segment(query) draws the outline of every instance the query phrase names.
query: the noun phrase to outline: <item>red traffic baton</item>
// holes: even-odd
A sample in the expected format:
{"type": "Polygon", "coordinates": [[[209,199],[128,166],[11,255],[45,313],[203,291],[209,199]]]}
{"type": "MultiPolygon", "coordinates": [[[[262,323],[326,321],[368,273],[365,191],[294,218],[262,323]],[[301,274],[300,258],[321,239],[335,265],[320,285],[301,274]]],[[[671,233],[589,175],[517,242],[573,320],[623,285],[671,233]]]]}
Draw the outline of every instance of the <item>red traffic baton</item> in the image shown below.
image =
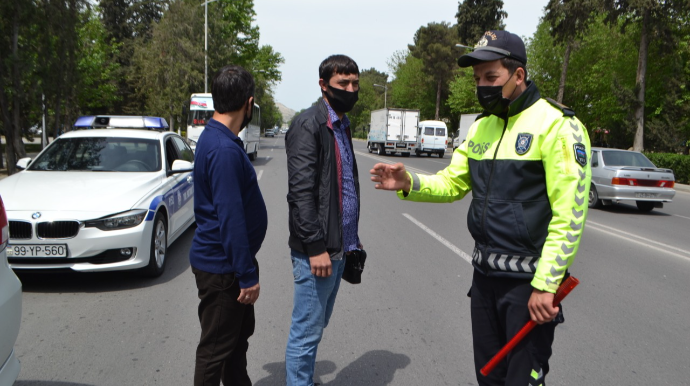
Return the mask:
{"type": "MultiPolygon", "coordinates": [[[[535,321],[529,320],[522,328],[484,367],[480,371],[482,375],[487,376],[495,367],[537,324],[535,321]]],[[[579,284],[579,280],[574,277],[570,276],[560,285],[554,297],[553,304],[554,307],[558,306],[563,299],[579,284]]]]}

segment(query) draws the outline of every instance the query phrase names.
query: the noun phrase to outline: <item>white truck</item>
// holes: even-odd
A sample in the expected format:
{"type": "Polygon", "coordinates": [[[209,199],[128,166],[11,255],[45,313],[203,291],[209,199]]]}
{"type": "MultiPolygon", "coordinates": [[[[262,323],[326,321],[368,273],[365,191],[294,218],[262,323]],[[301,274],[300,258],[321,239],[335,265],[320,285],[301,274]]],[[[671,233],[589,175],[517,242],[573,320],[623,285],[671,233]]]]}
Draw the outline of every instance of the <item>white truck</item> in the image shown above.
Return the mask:
{"type": "Polygon", "coordinates": [[[404,109],[396,108],[386,108],[378,110],[371,111],[370,129],[367,138],[367,148],[370,154],[374,151],[379,155],[385,155],[388,151],[392,154],[399,152],[406,157],[416,148],[416,133],[419,120],[419,110],[404,109]]]}
{"type": "Polygon", "coordinates": [[[453,137],[452,146],[454,151],[466,140],[470,127],[474,123],[476,119],[481,113],[475,113],[473,114],[461,114],[458,130],[453,137]]]}
{"type": "MultiPolygon", "coordinates": [[[[186,136],[191,142],[191,146],[194,151],[200,135],[209,120],[213,117],[214,111],[213,99],[211,93],[196,93],[191,95],[189,108],[187,129],[186,136]]],[[[243,141],[245,151],[251,160],[256,159],[258,153],[260,141],[260,107],[254,103],[252,119],[248,125],[240,131],[238,137],[243,141]]]]}

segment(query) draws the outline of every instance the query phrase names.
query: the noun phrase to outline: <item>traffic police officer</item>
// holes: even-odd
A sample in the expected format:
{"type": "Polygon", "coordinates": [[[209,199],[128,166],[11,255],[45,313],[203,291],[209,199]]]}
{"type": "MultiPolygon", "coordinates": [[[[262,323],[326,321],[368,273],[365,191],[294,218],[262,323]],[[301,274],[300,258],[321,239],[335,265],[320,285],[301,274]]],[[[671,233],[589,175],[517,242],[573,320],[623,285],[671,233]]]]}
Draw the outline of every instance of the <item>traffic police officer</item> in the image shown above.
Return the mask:
{"type": "Polygon", "coordinates": [[[578,250],[586,216],[591,174],[588,158],[590,143],[586,129],[571,110],[551,100],[542,98],[535,84],[527,79],[525,46],[520,37],[506,31],[487,31],[472,52],[461,57],[457,63],[462,67],[472,66],[477,87],[477,96],[484,111],[470,128],[467,139],[454,153],[450,165],[433,176],[407,172],[402,163],[391,165],[380,163],[370,170],[377,189],[396,190],[400,198],[408,201],[449,202],[461,199],[471,190],[473,199],[467,216],[469,230],[475,241],[473,256],[474,273],[470,296],[475,367],[479,385],[544,385],[556,324],[563,321],[561,309],[552,305],[555,292],[565,278],[578,250]],[[530,318],[539,324],[487,377],[481,375],[480,370],[530,318]]]}

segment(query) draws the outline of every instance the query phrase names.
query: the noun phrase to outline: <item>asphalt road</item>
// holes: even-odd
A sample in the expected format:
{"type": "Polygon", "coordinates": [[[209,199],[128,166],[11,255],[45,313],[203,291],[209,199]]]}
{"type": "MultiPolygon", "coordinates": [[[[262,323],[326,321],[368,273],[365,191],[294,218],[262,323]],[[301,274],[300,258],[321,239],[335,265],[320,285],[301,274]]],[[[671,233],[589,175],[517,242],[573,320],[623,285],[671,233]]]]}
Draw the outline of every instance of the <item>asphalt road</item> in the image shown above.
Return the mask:
{"type": "MultiPolygon", "coordinates": [[[[342,284],[334,315],[319,349],[315,379],[329,386],[354,385],[476,385],[472,357],[468,291],[473,270],[467,260],[473,245],[465,223],[469,200],[444,205],[401,202],[392,192],[375,191],[367,172],[377,162],[402,161],[415,171],[433,173],[449,163],[451,157],[381,157],[367,153],[364,142],[355,142],[362,193],[360,236],[369,256],[361,285],[342,284]]],[[[558,327],[548,385],[686,385],[690,376],[690,302],[686,299],[690,289],[690,193],[678,191],[673,203],[643,215],[631,204],[590,211],[580,252],[571,271],[582,283],[565,301],[566,323],[558,327]]],[[[157,385],[189,385],[192,381],[194,354],[199,335],[196,289],[187,258],[194,230],[190,229],[169,248],[167,272],[155,281],[127,273],[52,275],[21,275],[24,286],[22,328],[15,348],[23,367],[16,386],[157,385]]],[[[284,355],[292,304],[291,266],[287,244],[287,181],[283,135],[264,139],[255,165],[269,213],[268,235],[259,254],[262,292],[256,307],[257,331],[250,341],[249,372],[256,386],[284,385],[284,355]]]]}

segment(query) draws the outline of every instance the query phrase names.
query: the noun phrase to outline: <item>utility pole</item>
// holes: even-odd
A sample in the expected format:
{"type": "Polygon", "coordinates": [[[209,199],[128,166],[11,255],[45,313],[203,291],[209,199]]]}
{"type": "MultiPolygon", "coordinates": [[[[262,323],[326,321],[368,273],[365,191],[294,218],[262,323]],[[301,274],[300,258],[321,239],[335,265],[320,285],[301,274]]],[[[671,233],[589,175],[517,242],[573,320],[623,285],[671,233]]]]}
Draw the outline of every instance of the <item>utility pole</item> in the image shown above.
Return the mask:
{"type": "Polygon", "coordinates": [[[204,74],[205,85],[204,92],[207,93],[208,91],[207,85],[208,81],[208,53],[207,55],[208,47],[208,4],[218,0],[208,0],[202,4],[205,8],[205,64],[205,76],[204,74]]]}
{"type": "Polygon", "coordinates": [[[378,87],[382,87],[384,90],[384,108],[387,108],[387,87],[388,86],[384,85],[373,84],[373,86],[378,87]]]}

